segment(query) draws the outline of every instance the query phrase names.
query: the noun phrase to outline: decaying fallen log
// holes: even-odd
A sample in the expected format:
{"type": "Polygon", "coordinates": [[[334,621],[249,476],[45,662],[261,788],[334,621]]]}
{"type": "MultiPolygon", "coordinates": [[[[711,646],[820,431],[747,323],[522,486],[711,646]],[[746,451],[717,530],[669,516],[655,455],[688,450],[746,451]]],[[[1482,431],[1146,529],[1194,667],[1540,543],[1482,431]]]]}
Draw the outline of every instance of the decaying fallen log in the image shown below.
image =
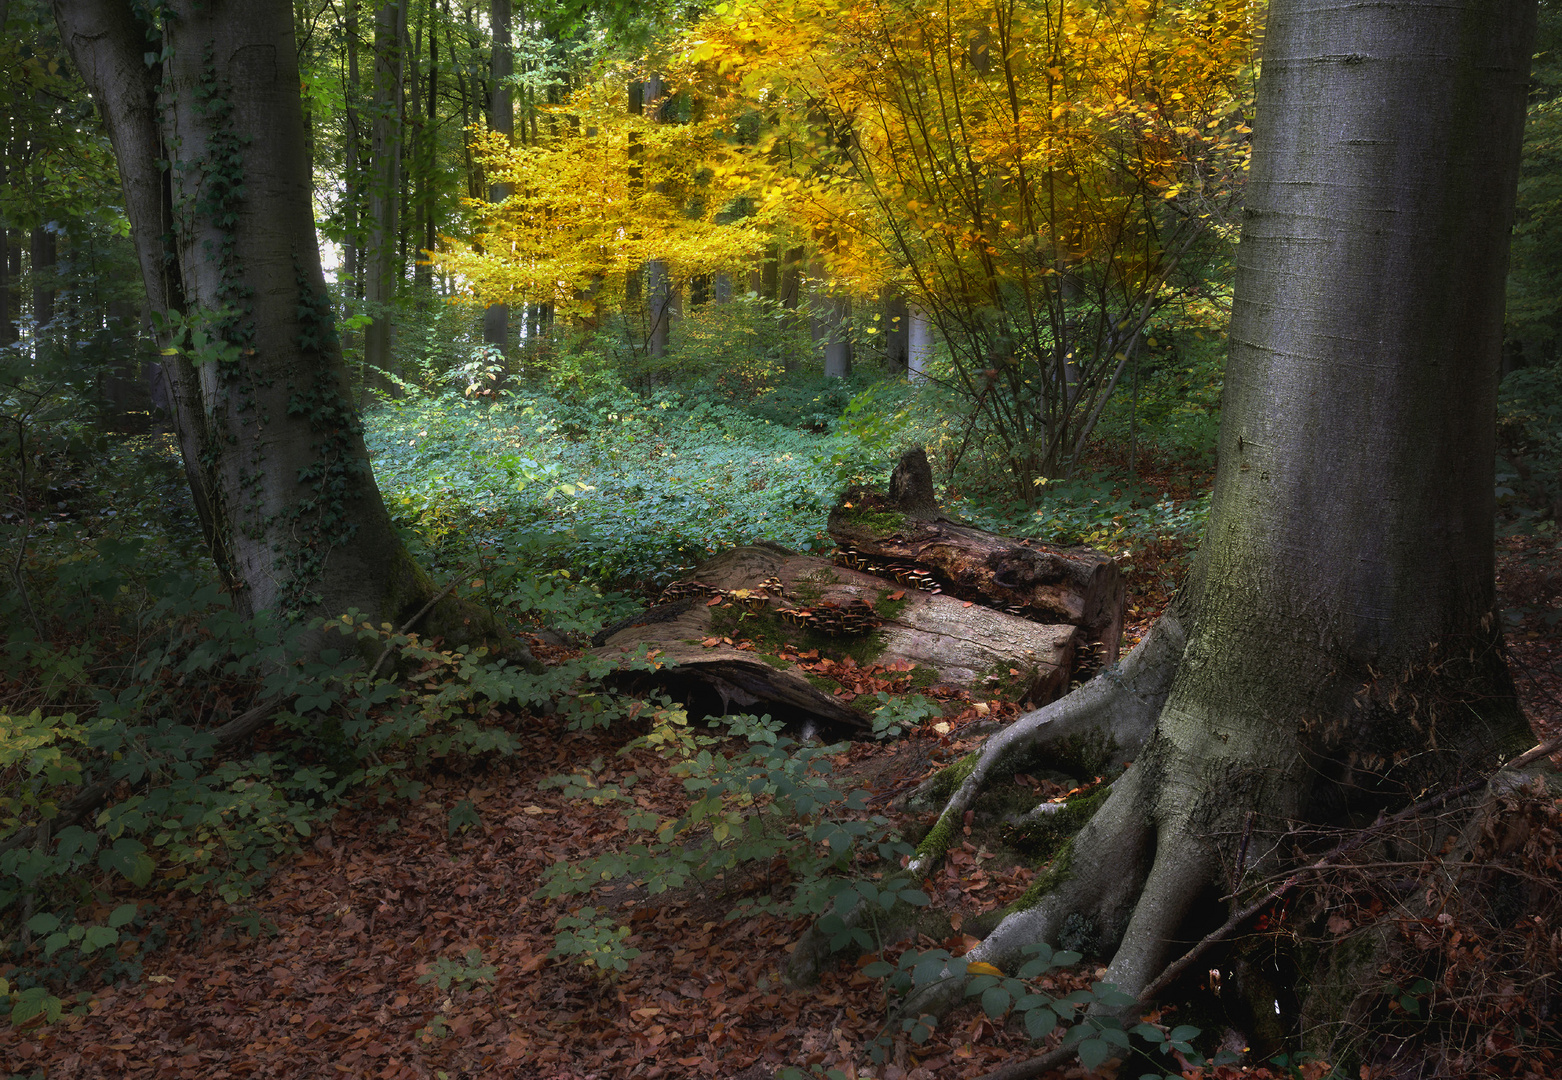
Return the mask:
{"type": "Polygon", "coordinates": [[[1103,663],[1116,660],[1122,631],[1125,593],[1121,575],[1111,557],[1093,549],[1056,547],[1033,540],[999,536],[945,517],[934,499],[931,471],[925,452],[918,447],[904,454],[892,475],[888,495],[858,486],[848,490],[829,516],[828,532],[858,568],[904,580],[919,574],[948,594],[991,604],[1041,622],[1067,623],[1081,628],[1087,640],[1100,643],[1103,663]]]}
{"type": "Polygon", "coordinates": [[[850,708],[826,681],[778,655],[784,651],[813,651],[836,660],[850,657],[860,666],[904,661],[914,665],[918,685],[945,685],[1036,704],[1050,701],[1066,689],[1080,632],[1075,625],[1043,625],[950,596],[913,588],[768,544],[730,550],[704,563],[674,591],[686,594],[603,632],[596,643],[596,654],[613,658],[648,644],[677,665],[654,673],[637,672],[625,677],[638,690],[654,683],[687,695],[701,686],[716,698],[704,711],[716,713],[734,706],[789,719],[811,717],[841,729],[867,728],[866,714],[850,708]]]}

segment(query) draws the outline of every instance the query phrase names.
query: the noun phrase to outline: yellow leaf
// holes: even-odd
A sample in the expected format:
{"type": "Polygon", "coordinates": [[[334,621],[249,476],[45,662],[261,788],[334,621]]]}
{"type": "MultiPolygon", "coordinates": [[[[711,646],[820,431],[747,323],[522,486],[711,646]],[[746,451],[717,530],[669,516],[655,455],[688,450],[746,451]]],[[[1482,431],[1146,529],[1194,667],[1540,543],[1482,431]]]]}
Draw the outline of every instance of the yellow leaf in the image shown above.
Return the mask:
{"type": "Polygon", "coordinates": [[[989,975],[997,977],[1003,977],[1003,973],[1000,969],[993,965],[982,961],[978,961],[969,964],[967,967],[967,974],[974,975],[989,975]]]}

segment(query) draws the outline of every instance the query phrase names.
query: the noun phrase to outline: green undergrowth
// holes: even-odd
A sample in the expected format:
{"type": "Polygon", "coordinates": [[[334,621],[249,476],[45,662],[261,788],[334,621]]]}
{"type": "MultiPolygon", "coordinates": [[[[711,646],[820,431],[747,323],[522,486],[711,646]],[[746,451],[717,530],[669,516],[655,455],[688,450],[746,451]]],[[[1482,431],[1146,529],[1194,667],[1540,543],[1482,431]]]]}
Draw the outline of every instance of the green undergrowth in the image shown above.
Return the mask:
{"type": "MultiPolygon", "coordinates": [[[[97,529],[75,522],[32,531],[22,562],[22,588],[0,593],[0,615],[11,628],[0,654],[0,959],[0,1004],[18,1024],[79,1009],[100,985],[138,978],[146,956],[179,930],[162,917],[158,898],[171,892],[210,896],[230,914],[229,933],[263,931],[246,905],[267,873],[344,804],[416,800],[426,772],[450,760],[513,754],[527,713],[561,713],[572,726],[606,725],[626,716],[635,704],[595,690],[613,664],[585,656],[533,674],[478,651],[449,650],[351,614],[313,625],[240,615],[199,564],[180,565],[176,550],[135,531],[134,503],[123,490],[125,512],[83,514],[97,529]],[[273,715],[272,723],[246,739],[223,739],[223,726],[254,707],[273,715]],[[106,787],[114,797],[66,817],[74,800],[106,787]],[[365,648],[392,661],[371,675],[360,658],[365,648]],[[384,677],[392,669],[411,677],[398,684],[384,677]]],[[[596,625],[601,599],[594,591],[498,577],[464,580],[457,593],[474,602],[520,596],[532,615],[552,625],[596,625]]],[[[3,536],[14,559],[23,538],[14,528],[3,536]]]]}
{"type": "Polygon", "coordinates": [[[558,398],[541,390],[517,389],[493,406],[454,393],[385,407],[368,416],[368,436],[377,475],[395,517],[420,537],[436,562],[450,545],[474,541],[506,547],[515,531],[547,531],[562,537],[550,564],[598,582],[666,582],[721,549],[764,540],[809,553],[832,547],[823,527],[836,494],[849,479],[882,482],[902,447],[922,430],[905,388],[864,390],[878,404],[844,415],[836,408],[825,425],[799,401],[792,424],[758,399],[742,409],[711,395],[665,388],[648,397],[619,387],[573,398],[558,398]]]}

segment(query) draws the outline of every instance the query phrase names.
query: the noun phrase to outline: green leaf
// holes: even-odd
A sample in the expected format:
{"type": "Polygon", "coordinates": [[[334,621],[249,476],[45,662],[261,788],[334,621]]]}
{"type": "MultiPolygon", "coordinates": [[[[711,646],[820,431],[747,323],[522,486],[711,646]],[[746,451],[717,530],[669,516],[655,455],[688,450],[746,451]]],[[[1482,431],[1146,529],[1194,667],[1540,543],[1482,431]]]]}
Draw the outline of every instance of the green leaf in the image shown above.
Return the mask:
{"type": "Polygon", "coordinates": [[[1099,1003],[1114,1008],[1126,1008],[1137,1003],[1136,997],[1121,990],[1114,984],[1106,983],[1096,983],[1092,988],[1099,1003]]]}
{"type": "Polygon", "coordinates": [[[965,996],[972,997],[984,992],[998,983],[998,977],[990,975],[980,975],[972,977],[965,990],[965,996]]]}
{"type": "Polygon", "coordinates": [[[116,944],[119,940],[119,930],[105,926],[93,926],[86,929],[80,950],[84,954],[116,944]]]}
{"type": "Polygon", "coordinates": [[[985,1012],[991,1017],[996,1019],[1004,1015],[1008,1011],[1013,999],[1006,989],[999,986],[995,986],[986,990],[982,995],[982,1005],[985,1012]]]}
{"type": "Polygon", "coordinates": [[[122,927],[133,921],[138,911],[138,905],[134,903],[126,903],[115,908],[108,918],[108,926],[116,928],[122,927]]]}
{"type": "Polygon", "coordinates": [[[899,898],[904,901],[914,906],[928,906],[931,902],[930,898],[923,892],[917,889],[904,889],[899,892],[899,898]]]}
{"type": "Polygon", "coordinates": [[[1190,1025],[1180,1025],[1169,1031],[1168,1038],[1173,1041],[1184,1042],[1190,1041],[1198,1036],[1201,1032],[1200,1028],[1190,1025]]]}
{"type": "Polygon", "coordinates": [[[145,854],[145,847],[139,842],[125,837],[115,841],[111,848],[100,851],[97,862],[104,871],[118,871],[135,885],[143,886],[149,883],[155,867],[153,860],[145,854]]]}
{"type": "Polygon", "coordinates": [[[37,934],[47,934],[59,928],[61,921],[58,916],[47,913],[41,913],[28,920],[26,924],[27,928],[37,934]]]}
{"type": "Polygon", "coordinates": [[[1082,1041],[1079,1045],[1078,1056],[1082,1067],[1088,1072],[1093,1072],[1101,1066],[1112,1054],[1111,1048],[1107,1042],[1098,1038],[1090,1038],[1082,1041]]]}
{"type": "Polygon", "coordinates": [[[1042,1007],[1029,1010],[1025,1014],[1024,1022],[1027,1033],[1033,1040],[1041,1040],[1051,1033],[1056,1028],[1058,1021],[1056,1014],[1049,1008],[1042,1007]]]}
{"type": "Polygon", "coordinates": [[[463,799],[457,802],[450,811],[448,817],[448,833],[453,836],[467,828],[480,827],[482,823],[482,819],[475,806],[470,800],[463,799]]]}
{"type": "Polygon", "coordinates": [[[1104,1028],[1099,1033],[1099,1037],[1104,1041],[1125,1050],[1130,1047],[1130,1040],[1127,1032],[1117,1028],[1104,1028]]]}
{"type": "Polygon", "coordinates": [[[1166,1041],[1166,1035],[1152,1024],[1146,1023],[1139,1023],[1131,1031],[1150,1044],[1159,1044],[1166,1041]]]}
{"type": "Polygon", "coordinates": [[[62,1004],[59,998],[50,995],[46,989],[41,987],[34,987],[19,994],[11,1011],[10,1018],[13,1025],[18,1026],[42,1014],[47,1022],[57,1021],[62,1011],[62,1004]]]}
{"type": "Polygon", "coordinates": [[[877,961],[867,965],[861,969],[864,976],[870,978],[881,978],[895,973],[897,967],[884,961],[877,961]]]}

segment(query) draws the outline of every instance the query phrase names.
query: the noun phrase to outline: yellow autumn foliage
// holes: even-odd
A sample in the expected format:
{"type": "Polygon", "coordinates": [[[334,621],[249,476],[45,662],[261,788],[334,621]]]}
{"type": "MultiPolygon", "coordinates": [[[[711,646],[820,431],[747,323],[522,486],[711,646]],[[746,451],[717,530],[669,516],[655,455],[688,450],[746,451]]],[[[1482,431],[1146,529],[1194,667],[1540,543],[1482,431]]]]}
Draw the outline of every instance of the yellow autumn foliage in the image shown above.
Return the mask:
{"type": "Polygon", "coordinates": [[[473,146],[491,182],[510,184],[513,194],[498,205],[472,199],[481,224],[470,244],[447,239],[447,249],[433,258],[465,282],[473,297],[486,304],[552,303],[563,314],[583,314],[622,291],[625,278],[653,258],[668,265],[674,281],[745,268],[769,239],[774,222],[751,211],[762,180],[754,171],[755,162],[720,119],[662,123],[627,112],[623,79],[604,79],[550,110],[548,129],[531,145],[512,145],[504,136],[478,129],[473,146]]]}

